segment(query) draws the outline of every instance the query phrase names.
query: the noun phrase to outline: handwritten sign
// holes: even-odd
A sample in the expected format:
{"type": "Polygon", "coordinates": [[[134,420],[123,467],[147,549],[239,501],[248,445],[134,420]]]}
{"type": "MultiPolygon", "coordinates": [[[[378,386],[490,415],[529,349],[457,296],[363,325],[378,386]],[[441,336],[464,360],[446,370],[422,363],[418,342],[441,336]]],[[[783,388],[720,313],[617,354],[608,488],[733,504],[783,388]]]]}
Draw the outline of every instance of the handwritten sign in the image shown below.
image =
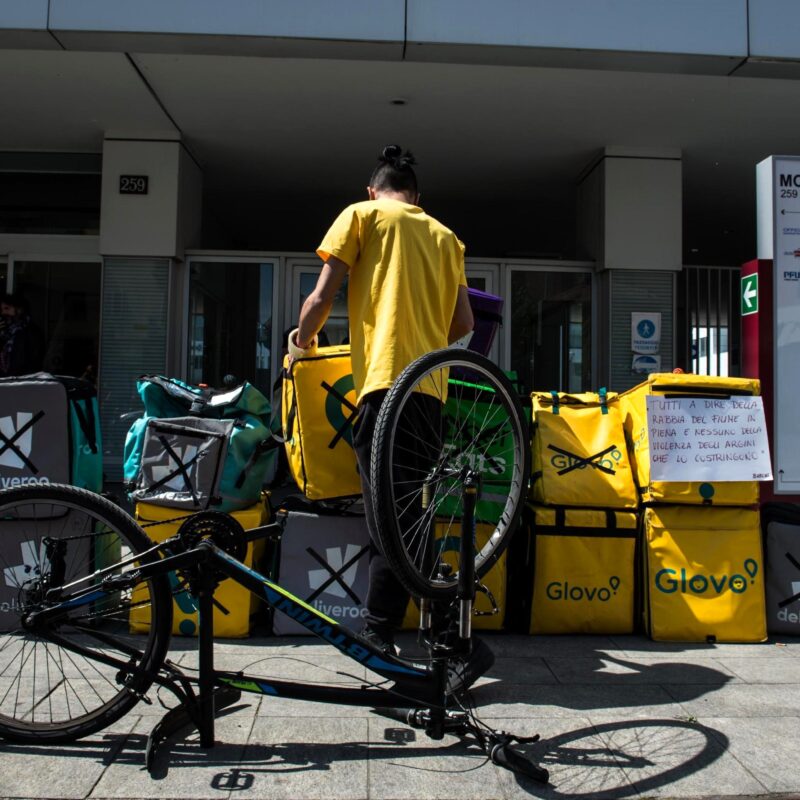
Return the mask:
{"type": "Polygon", "coordinates": [[[721,399],[703,397],[689,398],[673,398],[647,396],[647,413],[651,479],[661,481],[679,481],[708,482],[772,480],[772,473],[762,397],[736,397],[721,399]]]}

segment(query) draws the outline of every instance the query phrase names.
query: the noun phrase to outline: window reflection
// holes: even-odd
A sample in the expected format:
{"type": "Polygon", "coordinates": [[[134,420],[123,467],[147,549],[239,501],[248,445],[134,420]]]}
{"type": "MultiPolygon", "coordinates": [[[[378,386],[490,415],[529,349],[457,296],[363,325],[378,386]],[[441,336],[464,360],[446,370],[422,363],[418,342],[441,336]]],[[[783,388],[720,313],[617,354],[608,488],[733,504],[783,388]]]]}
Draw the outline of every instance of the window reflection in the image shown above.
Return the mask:
{"type": "Polygon", "coordinates": [[[76,376],[96,381],[98,357],[101,275],[101,264],[53,261],[19,261],[14,264],[14,295],[24,301],[29,308],[31,324],[41,342],[35,362],[28,363],[24,371],[33,372],[43,369],[56,374],[76,376]]]}
{"type": "Polygon", "coordinates": [[[269,396],[271,389],[273,314],[273,283],[274,265],[270,263],[192,261],[190,275],[189,346],[188,378],[190,382],[221,386],[226,375],[233,375],[237,381],[247,380],[269,396]]]}
{"type": "Polygon", "coordinates": [[[517,372],[524,392],[553,390],[571,392],[587,391],[591,386],[591,275],[587,273],[513,270],[511,279],[511,368],[517,372]]]}

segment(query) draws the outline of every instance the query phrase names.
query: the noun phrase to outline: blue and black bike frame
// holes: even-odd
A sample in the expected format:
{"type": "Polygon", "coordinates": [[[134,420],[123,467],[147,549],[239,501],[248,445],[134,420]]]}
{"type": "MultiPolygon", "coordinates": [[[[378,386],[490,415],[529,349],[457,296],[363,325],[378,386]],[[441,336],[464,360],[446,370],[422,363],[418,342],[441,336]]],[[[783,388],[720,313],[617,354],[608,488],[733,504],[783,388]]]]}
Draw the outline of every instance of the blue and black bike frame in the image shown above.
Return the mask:
{"type": "MultiPolygon", "coordinates": [[[[242,691],[271,696],[380,708],[427,709],[430,721],[426,729],[431,738],[441,738],[447,728],[447,661],[470,650],[471,615],[475,594],[474,561],[474,514],[478,483],[471,472],[465,477],[458,592],[459,616],[459,636],[455,642],[439,643],[431,634],[430,613],[422,613],[421,634],[431,655],[426,662],[411,661],[381,650],[276,583],[237,560],[208,539],[183,552],[170,554],[170,540],[158,547],[167,557],[140,564],[135,571],[115,576],[109,566],[109,576],[97,585],[65,595],[59,589],[58,602],[29,616],[27,624],[52,641],[120,669],[120,674],[134,675],[140,668],[133,661],[126,663],[107,654],[88,650],[59,636],[56,626],[48,628],[48,620],[56,621],[66,610],[96,602],[124,587],[178,570],[191,576],[190,586],[198,607],[198,677],[187,678],[174,664],[164,664],[154,682],[172,691],[182,701],[162,719],[150,734],[145,757],[150,767],[158,743],[189,722],[198,727],[201,747],[213,747],[215,712],[238,700],[242,691]],[[278,612],[286,614],[310,632],[371,671],[392,682],[391,687],[366,683],[358,689],[269,679],[214,668],[213,613],[215,589],[221,576],[230,578],[264,600],[278,612]]],[[[282,526],[279,522],[246,532],[248,542],[280,532],[282,526]]]]}

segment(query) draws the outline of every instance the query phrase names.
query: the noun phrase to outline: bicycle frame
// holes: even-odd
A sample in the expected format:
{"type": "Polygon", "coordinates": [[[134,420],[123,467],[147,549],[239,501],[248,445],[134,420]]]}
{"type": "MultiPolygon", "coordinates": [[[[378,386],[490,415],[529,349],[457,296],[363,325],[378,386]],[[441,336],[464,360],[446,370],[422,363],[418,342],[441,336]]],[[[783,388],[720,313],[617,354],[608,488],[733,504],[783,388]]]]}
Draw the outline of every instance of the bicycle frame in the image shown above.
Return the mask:
{"type": "MultiPolygon", "coordinates": [[[[383,652],[371,643],[255,570],[242,563],[209,540],[202,541],[192,549],[173,555],[168,554],[172,539],[161,543],[156,549],[166,554],[164,558],[138,566],[135,570],[114,576],[114,571],[135,562],[135,556],[53,591],[59,598],[52,606],[31,614],[24,624],[41,636],[77,653],[119,668],[121,675],[134,673],[137,667],[130,662],[97,652],[62,638],[47,626],[48,619],[55,620],[66,611],[89,604],[142,581],[178,570],[188,571],[197,577],[193,582],[198,604],[198,643],[199,669],[197,678],[189,678],[173,665],[163,666],[155,682],[168,688],[182,700],[178,717],[192,721],[199,730],[201,746],[210,747],[214,742],[215,690],[234,690],[236,695],[224,704],[237,700],[240,691],[264,695],[311,701],[380,708],[430,709],[434,719],[432,737],[444,732],[447,703],[447,663],[456,651],[451,647],[433,646],[429,663],[421,663],[383,652]],[[275,610],[289,616],[309,631],[359,664],[393,683],[389,688],[365,681],[359,689],[272,679],[214,668],[213,605],[218,572],[228,577],[262,599],[275,610]],[[65,594],[64,590],[100,578],[100,583],[65,594]],[[197,683],[197,696],[190,688],[197,683]]],[[[462,619],[474,600],[474,580],[472,570],[465,568],[458,594],[462,619]]],[[[176,721],[167,722],[168,714],[154,730],[147,748],[149,762],[157,742],[176,728],[176,721]],[[166,723],[167,733],[159,730],[166,723]]],[[[474,533],[474,490],[469,490],[462,525],[474,533]]],[[[247,532],[247,540],[259,539],[282,526],[275,523],[247,532]]],[[[462,564],[472,564],[472,535],[461,537],[470,549],[462,558],[462,564]]]]}

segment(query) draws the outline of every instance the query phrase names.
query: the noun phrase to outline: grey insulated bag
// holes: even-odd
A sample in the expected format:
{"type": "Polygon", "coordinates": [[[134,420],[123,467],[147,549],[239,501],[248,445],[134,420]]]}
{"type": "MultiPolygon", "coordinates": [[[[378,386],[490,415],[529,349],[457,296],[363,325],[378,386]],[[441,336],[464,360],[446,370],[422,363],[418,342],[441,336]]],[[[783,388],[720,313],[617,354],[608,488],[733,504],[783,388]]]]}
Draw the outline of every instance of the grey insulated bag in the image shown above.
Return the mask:
{"type": "Polygon", "coordinates": [[[762,508],[762,529],[765,548],[767,629],[771,633],[800,635],[800,506],[784,503],[767,503],[762,508]]]}
{"type": "Polygon", "coordinates": [[[126,438],[124,468],[126,487],[134,501],[193,510],[213,509],[226,512],[244,509],[258,501],[267,471],[275,455],[277,445],[268,427],[270,407],[265,396],[247,382],[229,391],[217,392],[160,376],[143,376],[136,385],[145,407],[145,415],[134,422],[126,438]]]}
{"type": "Polygon", "coordinates": [[[76,378],[55,376],[45,372],[30,375],[0,379],[0,489],[29,485],[53,483],[71,484],[98,492],[102,489],[102,462],[96,392],[90,383],[76,378]]]}
{"type": "Polygon", "coordinates": [[[234,420],[221,420],[191,417],[183,417],[167,420],[149,419],[145,428],[140,466],[136,483],[131,495],[135,501],[180,508],[204,509],[214,504],[219,505],[221,476],[227,450],[227,445],[235,424],[234,420]]]}

